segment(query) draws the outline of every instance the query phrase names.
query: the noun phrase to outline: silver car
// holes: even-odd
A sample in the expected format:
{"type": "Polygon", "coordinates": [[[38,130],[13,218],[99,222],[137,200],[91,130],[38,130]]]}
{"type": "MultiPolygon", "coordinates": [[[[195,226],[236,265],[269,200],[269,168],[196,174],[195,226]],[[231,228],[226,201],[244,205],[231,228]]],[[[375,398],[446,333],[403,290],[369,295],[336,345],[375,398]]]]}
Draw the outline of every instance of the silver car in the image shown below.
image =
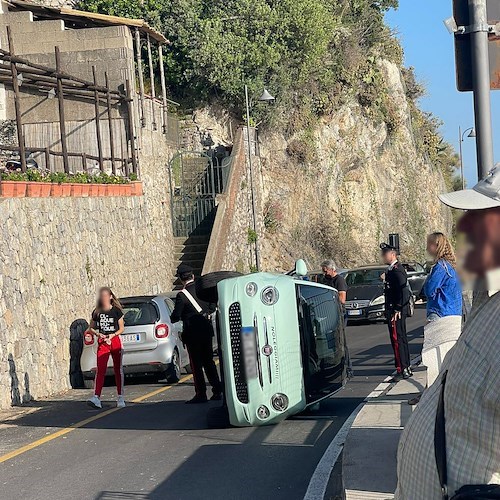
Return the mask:
{"type": "MultiPolygon", "coordinates": [[[[182,368],[190,373],[189,357],[180,337],[182,333],[182,321],[174,324],[170,321],[170,315],[173,310],[176,291],[155,296],[145,296],[129,297],[120,299],[123,306],[125,329],[121,337],[123,348],[123,368],[125,374],[150,375],[156,376],[159,381],[165,379],[172,384],[180,379],[182,368]]],[[[84,347],[81,359],[81,366],[84,377],[88,380],[95,377],[96,368],[97,340],[89,334],[84,337],[84,347]]],[[[110,356],[107,375],[113,375],[112,360],[110,356]]]]}

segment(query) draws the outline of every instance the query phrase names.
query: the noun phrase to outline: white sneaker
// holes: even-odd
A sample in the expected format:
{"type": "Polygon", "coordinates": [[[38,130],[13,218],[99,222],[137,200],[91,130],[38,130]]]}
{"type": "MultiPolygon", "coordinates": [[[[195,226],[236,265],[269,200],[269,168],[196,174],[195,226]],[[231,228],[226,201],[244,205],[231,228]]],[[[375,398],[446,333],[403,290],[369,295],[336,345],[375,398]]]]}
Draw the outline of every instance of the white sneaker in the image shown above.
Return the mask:
{"type": "Polygon", "coordinates": [[[97,395],[92,396],[88,401],[87,399],[87,404],[92,407],[98,409],[102,409],[102,405],[100,399],[97,395]]]}
{"type": "Polygon", "coordinates": [[[119,395],[117,401],[117,406],[118,408],[122,408],[126,407],[126,402],[125,404],[124,396],[119,395]]]}

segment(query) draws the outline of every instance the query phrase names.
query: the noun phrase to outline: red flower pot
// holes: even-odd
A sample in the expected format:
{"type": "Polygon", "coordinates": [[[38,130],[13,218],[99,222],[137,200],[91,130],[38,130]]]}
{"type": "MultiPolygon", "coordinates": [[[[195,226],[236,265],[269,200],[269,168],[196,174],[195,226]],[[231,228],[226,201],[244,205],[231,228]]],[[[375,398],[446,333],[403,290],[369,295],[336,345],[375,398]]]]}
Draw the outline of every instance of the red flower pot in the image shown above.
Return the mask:
{"type": "Polygon", "coordinates": [[[51,193],[51,190],[52,184],[47,182],[43,182],[45,183],[41,183],[40,196],[43,197],[49,197],[51,193]]]}
{"type": "Polygon", "coordinates": [[[26,181],[0,181],[0,196],[5,197],[25,197],[26,193],[26,181]]]}
{"type": "Polygon", "coordinates": [[[72,193],[72,184],[70,183],[63,183],[61,184],[62,192],[62,197],[70,197],[72,193]]]}
{"type": "Polygon", "coordinates": [[[98,196],[99,194],[99,185],[97,184],[90,184],[89,187],[89,196],[94,197],[98,196]]]}
{"type": "Polygon", "coordinates": [[[27,182],[27,185],[26,196],[31,197],[41,197],[42,195],[42,185],[45,183],[39,182],[27,182]]]}
{"type": "Polygon", "coordinates": [[[53,197],[62,197],[63,195],[63,185],[58,183],[54,183],[52,184],[51,185],[51,189],[50,196],[53,197]]]}
{"type": "Polygon", "coordinates": [[[110,196],[120,196],[121,190],[121,185],[117,184],[108,184],[107,187],[107,195],[110,196]]]}
{"type": "Polygon", "coordinates": [[[90,184],[82,184],[82,194],[80,194],[84,197],[86,197],[90,196],[90,184]]]}
{"type": "Polygon", "coordinates": [[[107,186],[104,184],[98,184],[98,196],[106,196],[107,192],[107,186]]]}
{"type": "Polygon", "coordinates": [[[83,184],[77,183],[71,183],[71,196],[76,197],[82,196],[82,192],[83,184]]]}
{"type": "Polygon", "coordinates": [[[130,184],[132,193],[130,194],[133,196],[142,196],[143,194],[143,187],[142,182],[136,181],[135,181],[130,184]]]}

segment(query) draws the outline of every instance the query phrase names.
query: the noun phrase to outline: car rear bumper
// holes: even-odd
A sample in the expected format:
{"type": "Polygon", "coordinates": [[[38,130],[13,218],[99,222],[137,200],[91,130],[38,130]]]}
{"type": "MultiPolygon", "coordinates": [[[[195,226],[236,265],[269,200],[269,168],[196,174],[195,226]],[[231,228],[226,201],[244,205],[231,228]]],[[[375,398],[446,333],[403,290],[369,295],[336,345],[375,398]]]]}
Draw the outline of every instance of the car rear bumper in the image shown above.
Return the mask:
{"type": "Polygon", "coordinates": [[[370,306],[360,309],[361,313],[362,314],[356,315],[349,314],[351,310],[347,310],[347,317],[348,321],[370,321],[385,320],[385,305],[378,305],[376,306],[370,306]]]}
{"type": "MultiPolygon", "coordinates": [[[[124,350],[123,359],[123,368],[124,374],[158,374],[165,371],[170,365],[174,348],[173,344],[168,343],[158,345],[155,349],[140,351],[130,351],[124,350]]],[[[85,347],[82,355],[81,362],[82,372],[85,378],[94,378],[96,370],[96,355],[91,347],[85,347]]],[[[113,375],[113,363],[110,355],[106,375],[113,375]]],[[[185,365],[187,360],[182,360],[181,364],[185,365]]]]}
{"type": "MultiPolygon", "coordinates": [[[[130,375],[134,374],[141,375],[151,375],[160,374],[166,371],[170,364],[160,363],[152,363],[148,364],[144,364],[130,365],[128,366],[124,364],[123,369],[125,375],[130,375]]],[[[95,378],[96,369],[94,367],[90,370],[83,371],[84,378],[89,379],[95,378]]],[[[113,376],[114,372],[113,367],[108,366],[106,372],[106,376],[113,376]]]]}

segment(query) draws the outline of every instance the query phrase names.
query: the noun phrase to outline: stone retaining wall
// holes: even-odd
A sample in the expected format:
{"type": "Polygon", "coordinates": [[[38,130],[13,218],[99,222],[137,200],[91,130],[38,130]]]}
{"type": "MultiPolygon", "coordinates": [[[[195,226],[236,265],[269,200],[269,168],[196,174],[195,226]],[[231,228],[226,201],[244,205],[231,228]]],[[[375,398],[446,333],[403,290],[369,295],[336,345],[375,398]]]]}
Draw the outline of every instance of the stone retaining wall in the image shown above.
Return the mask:
{"type": "Polygon", "coordinates": [[[173,237],[171,227],[169,195],[165,166],[172,155],[159,133],[144,131],[140,164],[145,196],[131,197],[62,198],[36,198],[0,199],[0,217],[2,221],[0,232],[0,408],[40,398],[69,388],[69,327],[75,319],[88,319],[93,308],[97,288],[110,285],[119,296],[154,293],[170,290],[170,278],[173,273],[173,237]]]}

